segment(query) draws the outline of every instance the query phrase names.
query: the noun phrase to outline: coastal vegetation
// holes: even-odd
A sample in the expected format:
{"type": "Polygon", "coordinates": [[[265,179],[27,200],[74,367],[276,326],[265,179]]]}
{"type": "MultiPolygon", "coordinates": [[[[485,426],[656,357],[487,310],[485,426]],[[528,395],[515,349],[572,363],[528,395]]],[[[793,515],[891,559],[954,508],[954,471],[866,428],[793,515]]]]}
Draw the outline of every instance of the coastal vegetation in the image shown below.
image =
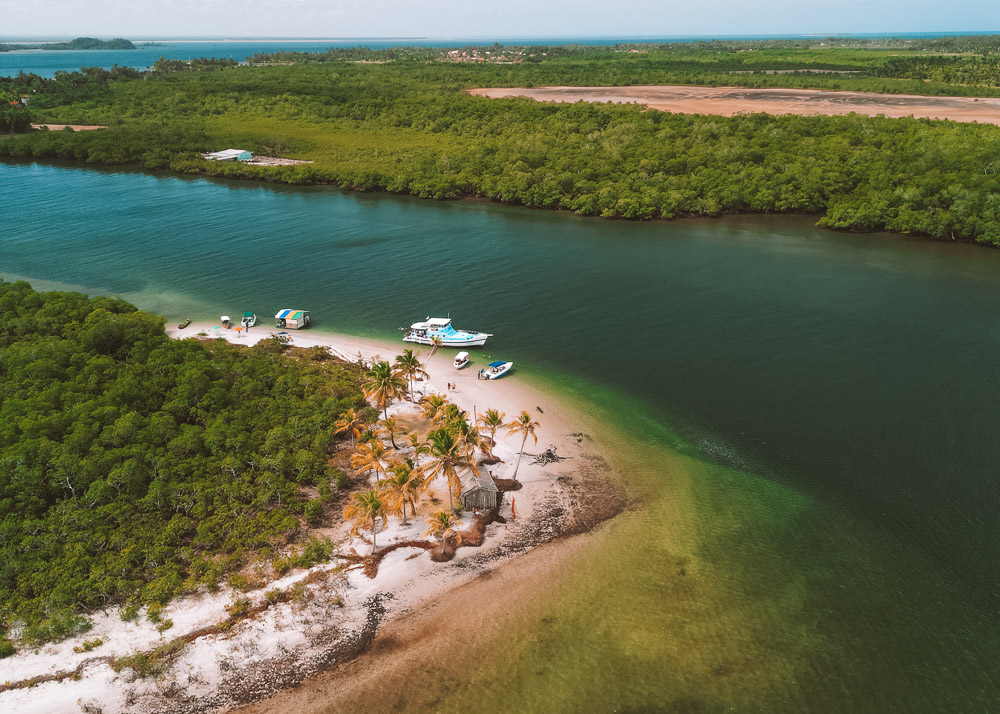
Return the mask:
{"type": "Polygon", "coordinates": [[[299,559],[293,544],[305,534],[312,509],[305,490],[317,486],[321,494],[346,485],[326,462],[335,445],[332,425],[365,406],[358,368],[335,361],[298,360],[265,350],[238,347],[219,340],[172,340],[165,334],[163,318],[139,311],[122,300],[62,292],[37,293],[25,283],[0,282],[0,641],[13,635],[25,643],[59,638],[87,629],[86,613],[118,603],[132,617],[145,605],[151,617],[173,597],[203,587],[212,588],[258,558],[280,557],[298,566],[329,557],[331,551],[320,541],[306,543],[299,559]]]}
{"type": "Polygon", "coordinates": [[[69,41],[31,44],[0,44],[0,52],[19,50],[133,50],[137,47],[129,40],[122,38],[115,38],[108,41],[90,37],[80,37],[69,41]]]}
{"type": "Polygon", "coordinates": [[[29,74],[0,80],[0,89],[31,94],[33,111],[46,121],[109,126],[97,132],[34,132],[0,142],[0,157],[51,158],[299,184],[330,184],[361,191],[381,190],[439,199],[482,197],[509,204],[572,211],[580,215],[643,220],[742,213],[812,213],[823,226],[845,230],[914,233],[941,239],[1000,245],[1000,127],[933,120],[861,116],[676,115],[628,105],[540,103],[525,99],[481,99],[461,91],[470,87],[661,84],[796,88],[978,97],[1000,97],[998,38],[988,36],[896,42],[837,42],[689,43],[684,45],[541,48],[490,46],[463,49],[478,61],[457,61],[445,49],[335,50],[317,55],[285,54],[255,57],[255,61],[294,62],[293,66],[205,66],[206,72],[172,66],[159,72],[86,70],[45,79],[29,74]],[[198,153],[228,146],[314,162],[295,166],[261,166],[203,161],[198,153]]]}

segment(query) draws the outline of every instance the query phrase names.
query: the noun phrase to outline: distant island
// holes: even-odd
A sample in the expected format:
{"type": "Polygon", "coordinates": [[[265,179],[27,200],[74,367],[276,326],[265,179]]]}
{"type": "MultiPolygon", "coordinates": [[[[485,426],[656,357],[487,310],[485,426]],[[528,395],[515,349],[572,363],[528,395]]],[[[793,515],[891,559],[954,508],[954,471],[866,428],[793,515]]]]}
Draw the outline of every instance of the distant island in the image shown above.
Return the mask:
{"type": "Polygon", "coordinates": [[[109,40],[104,40],[88,37],[80,37],[67,42],[36,44],[0,44],[0,52],[19,50],[37,49],[56,50],[133,50],[137,47],[129,40],[122,38],[116,38],[109,40]]]}

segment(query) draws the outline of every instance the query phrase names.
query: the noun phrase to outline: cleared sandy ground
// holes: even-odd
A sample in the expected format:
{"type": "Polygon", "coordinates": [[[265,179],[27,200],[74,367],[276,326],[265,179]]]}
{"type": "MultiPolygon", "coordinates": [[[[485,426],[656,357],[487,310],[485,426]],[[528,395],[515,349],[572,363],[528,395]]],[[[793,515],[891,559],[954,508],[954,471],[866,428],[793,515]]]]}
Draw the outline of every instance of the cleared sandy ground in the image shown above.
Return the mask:
{"type": "Polygon", "coordinates": [[[87,131],[108,128],[104,125],[89,125],[67,124],[31,124],[32,128],[37,129],[47,129],[53,131],[63,130],[67,127],[74,131],[87,131]]]}
{"type": "Polygon", "coordinates": [[[1000,98],[931,97],[914,95],[893,95],[855,92],[768,88],[664,86],[588,87],[557,86],[529,88],[482,88],[468,90],[471,95],[495,98],[526,97],[541,101],[572,102],[585,101],[642,104],[650,108],[668,112],[730,116],[742,113],[753,113],[811,115],[842,115],[854,113],[876,116],[929,118],[1000,125],[1000,98]]]}

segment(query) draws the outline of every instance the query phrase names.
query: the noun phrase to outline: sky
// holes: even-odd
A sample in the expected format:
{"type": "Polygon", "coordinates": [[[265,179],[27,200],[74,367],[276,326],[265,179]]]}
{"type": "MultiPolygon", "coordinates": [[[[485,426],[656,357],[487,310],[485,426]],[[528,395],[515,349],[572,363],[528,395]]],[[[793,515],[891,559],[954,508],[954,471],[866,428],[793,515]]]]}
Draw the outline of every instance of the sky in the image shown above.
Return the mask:
{"type": "Polygon", "coordinates": [[[0,0],[0,36],[118,36],[134,39],[173,37],[424,37],[428,38],[549,37],[625,37],[698,35],[881,33],[1000,31],[1000,0],[782,0],[369,0],[69,0],[46,0],[42,2],[0,0]]]}

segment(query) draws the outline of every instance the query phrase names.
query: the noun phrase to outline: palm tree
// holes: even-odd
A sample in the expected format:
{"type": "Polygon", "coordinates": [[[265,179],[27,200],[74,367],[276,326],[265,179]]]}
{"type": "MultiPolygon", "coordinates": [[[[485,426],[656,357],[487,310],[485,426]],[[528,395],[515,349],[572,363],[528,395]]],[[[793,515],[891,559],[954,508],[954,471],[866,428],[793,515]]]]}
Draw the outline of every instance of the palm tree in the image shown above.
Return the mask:
{"type": "Polygon", "coordinates": [[[429,394],[421,398],[420,403],[422,406],[422,415],[426,418],[436,422],[440,414],[448,403],[447,399],[442,394],[429,394]]]}
{"type": "Polygon", "coordinates": [[[443,343],[442,339],[438,337],[431,337],[432,346],[431,350],[429,354],[428,360],[434,356],[443,343]]]}
{"type": "Polygon", "coordinates": [[[520,415],[509,423],[505,425],[509,435],[512,434],[522,433],[523,435],[519,456],[513,477],[515,481],[520,462],[527,437],[531,435],[537,445],[537,437],[535,434],[535,430],[540,427],[540,423],[531,420],[531,415],[526,411],[522,411],[520,415]]]}
{"type": "Polygon", "coordinates": [[[450,509],[454,512],[453,491],[461,495],[462,484],[458,474],[459,469],[468,469],[479,475],[479,470],[471,449],[466,442],[458,438],[451,432],[443,427],[429,432],[427,442],[429,448],[430,460],[422,469],[429,481],[441,474],[447,479],[450,509]]]}
{"type": "Polygon", "coordinates": [[[447,426],[459,421],[466,421],[466,412],[453,403],[449,402],[444,405],[437,415],[437,421],[441,424],[447,426]]]}
{"type": "Polygon", "coordinates": [[[474,453],[476,448],[481,448],[482,442],[478,431],[470,425],[465,413],[462,412],[446,422],[445,427],[451,431],[460,439],[466,443],[474,453]]]}
{"type": "Polygon", "coordinates": [[[392,370],[391,365],[385,361],[374,362],[372,367],[365,374],[365,380],[363,384],[364,393],[366,397],[373,400],[377,408],[383,409],[384,417],[388,418],[387,407],[392,401],[404,395],[406,384],[404,380],[392,370]]]}
{"type": "Polygon", "coordinates": [[[412,349],[406,349],[402,355],[396,357],[394,368],[397,374],[406,377],[409,385],[409,393],[412,402],[413,384],[413,379],[419,376],[427,377],[427,373],[423,368],[423,366],[414,353],[412,349]]]}
{"type": "Polygon", "coordinates": [[[393,448],[397,450],[399,448],[394,439],[396,433],[406,433],[406,428],[401,425],[397,424],[395,417],[388,417],[378,422],[378,426],[386,433],[389,435],[393,448]]]}
{"type": "Polygon", "coordinates": [[[392,512],[401,516],[403,526],[407,525],[406,514],[406,505],[410,504],[411,514],[415,516],[415,500],[419,497],[425,486],[425,481],[415,469],[412,461],[408,461],[394,465],[391,469],[394,475],[381,482],[381,486],[388,504],[392,512]]]}
{"type": "Polygon", "coordinates": [[[488,452],[491,457],[493,456],[493,449],[495,445],[495,434],[498,429],[506,425],[504,423],[505,414],[495,409],[490,409],[478,416],[478,424],[485,430],[489,432],[489,448],[488,452]]]}
{"type": "Polygon", "coordinates": [[[360,444],[357,450],[351,457],[350,462],[351,466],[361,473],[374,472],[377,483],[379,480],[379,474],[385,474],[385,464],[386,456],[385,448],[379,439],[372,442],[360,444]]]}
{"type": "Polygon", "coordinates": [[[440,511],[424,520],[428,527],[424,535],[430,535],[434,537],[439,538],[442,543],[446,542],[449,537],[453,537],[461,544],[461,536],[455,531],[453,527],[457,519],[453,513],[444,511],[440,511]]]}
{"type": "Polygon", "coordinates": [[[372,536],[372,555],[377,551],[376,534],[380,527],[380,521],[384,519],[385,511],[385,503],[379,491],[375,489],[370,489],[365,491],[352,494],[352,502],[345,507],[343,513],[345,520],[353,521],[350,531],[351,535],[357,535],[363,531],[370,528],[372,536]]]}
{"type": "Polygon", "coordinates": [[[350,434],[352,441],[352,448],[353,450],[357,438],[361,436],[365,422],[364,418],[360,415],[352,408],[347,410],[335,423],[335,434],[346,433],[350,434]]]}
{"type": "Polygon", "coordinates": [[[422,441],[416,433],[412,433],[408,435],[409,444],[414,448],[414,460],[417,467],[419,467],[419,455],[429,453],[429,448],[426,442],[422,441]]]}

